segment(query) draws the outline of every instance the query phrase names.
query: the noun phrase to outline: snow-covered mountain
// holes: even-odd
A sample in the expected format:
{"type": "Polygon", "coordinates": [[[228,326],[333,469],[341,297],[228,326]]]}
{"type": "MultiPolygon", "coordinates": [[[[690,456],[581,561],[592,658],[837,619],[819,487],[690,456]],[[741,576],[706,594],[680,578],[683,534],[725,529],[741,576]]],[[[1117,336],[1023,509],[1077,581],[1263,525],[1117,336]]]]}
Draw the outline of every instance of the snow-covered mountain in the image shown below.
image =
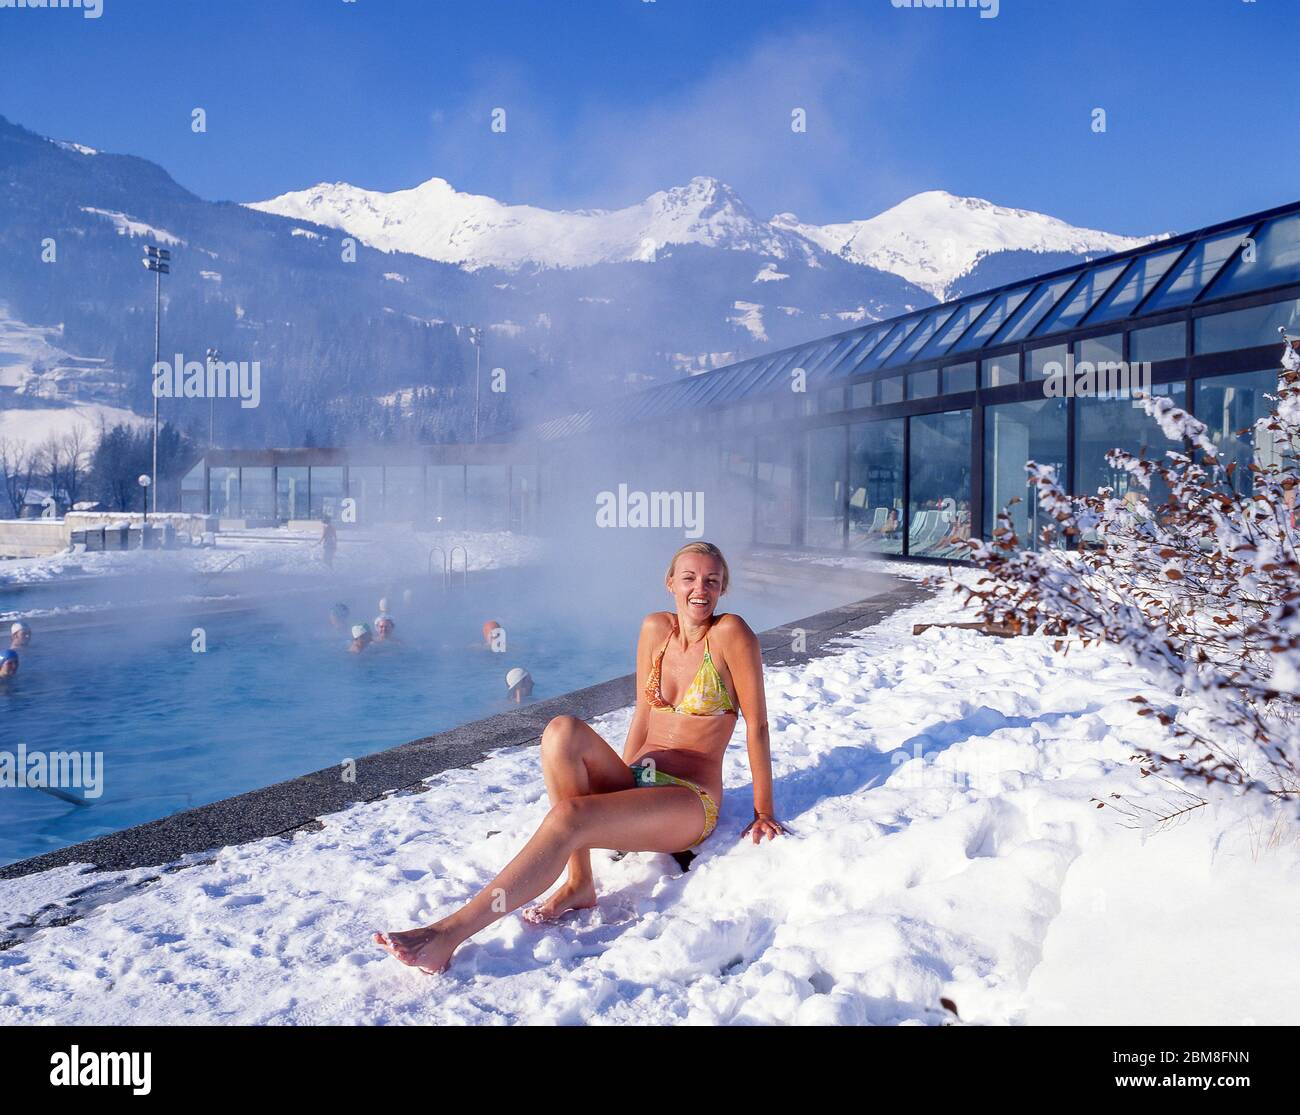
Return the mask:
{"type": "Polygon", "coordinates": [[[1123,236],[1074,226],[1043,213],[999,206],[978,198],[961,197],[937,190],[918,193],[873,218],[818,226],[802,223],[793,213],[780,213],[770,222],[773,227],[802,236],[840,257],[901,276],[945,301],[957,281],[988,256],[1005,250],[1096,256],[1123,251],[1162,237],[1123,236]]]}
{"type": "Polygon", "coordinates": [[[815,263],[819,250],[805,237],[761,220],[728,185],[709,177],[695,177],[687,185],[655,193],[638,204],[615,210],[554,211],[527,205],[508,205],[486,196],[459,192],[443,178],[433,178],[411,189],[388,193],[366,190],[345,183],[325,184],[251,204],[250,208],[345,231],[378,250],[406,252],[472,269],[495,267],[513,270],[527,264],[568,268],[632,261],[653,261],[665,247],[688,244],[752,252],[782,260],[793,259],[815,263]]]}
{"type": "Polygon", "coordinates": [[[638,204],[615,210],[554,211],[527,205],[508,205],[489,197],[459,192],[443,178],[433,178],[411,189],[388,193],[366,190],[344,183],[324,184],[251,204],[249,208],[339,229],[380,250],[407,252],[473,270],[490,266],[510,270],[529,264],[570,269],[612,262],[653,261],[664,248],[687,244],[749,252],[815,266],[821,252],[902,277],[943,300],[981,261],[1002,251],[1095,256],[1126,250],[1158,237],[1133,237],[1076,227],[1051,216],[936,190],[917,194],[873,218],[821,225],[807,224],[788,212],[763,222],[730,186],[713,178],[696,176],[688,185],[657,192],[638,204]]]}

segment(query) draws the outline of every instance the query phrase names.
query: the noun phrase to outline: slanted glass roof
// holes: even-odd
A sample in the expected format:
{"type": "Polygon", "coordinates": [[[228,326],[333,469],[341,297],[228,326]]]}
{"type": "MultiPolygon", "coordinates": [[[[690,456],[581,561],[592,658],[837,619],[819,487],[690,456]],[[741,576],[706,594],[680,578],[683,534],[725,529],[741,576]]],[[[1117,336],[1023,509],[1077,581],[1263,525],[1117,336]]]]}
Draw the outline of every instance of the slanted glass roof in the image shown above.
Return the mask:
{"type": "Polygon", "coordinates": [[[1116,320],[1131,314],[1164,276],[1177,259],[1181,257],[1186,249],[1185,244],[1152,253],[1134,260],[1130,264],[1127,274],[1103,296],[1086,320],[1086,324],[1095,324],[1116,320]]]}
{"type": "Polygon", "coordinates": [[[1086,273],[1080,278],[1071,290],[1044,319],[1035,331],[1036,337],[1074,327],[1128,267],[1128,261],[1121,261],[1116,263],[1101,265],[1086,273]]]}
{"type": "Polygon", "coordinates": [[[952,353],[963,352],[984,346],[988,340],[1019,308],[1035,287],[1031,285],[1022,288],[1005,292],[989,301],[985,310],[972,325],[952,346],[952,353]]]}
{"type": "Polygon", "coordinates": [[[1300,212],[1275,219],[1262,226],[1255,237],[1255,249],[1250,254],[1244,251],[1225,267],[1207,292],[1216,298],[1300,281],[1300,212]]]}
{"type": "Polygon", "coordinates": [[[1140,309],[1145,313],[1182,306],[1192,302],[1216,276],[1223,265],[1242,245],[1243,240],[1251,231],[1254,225],[1244,225],[1193,244],[1140,309]]]}
{"type": "Polygon", "coordinates": [[[780,393],[792,368],[802,367],[811,386],[824,384],[947,358],[975,359],[984,348],[1000,348],[1098,326],[1114,331],[1128,328],[1150,315],[1300,284],[1300,202],[1262,214],[1214,226],[1108,257],[856,328],[655,387],[574,414],[554,417],[532,428],[538,438],[553,440],[596,429],[638,422],[705,403],[729,405],[780,393]]]}

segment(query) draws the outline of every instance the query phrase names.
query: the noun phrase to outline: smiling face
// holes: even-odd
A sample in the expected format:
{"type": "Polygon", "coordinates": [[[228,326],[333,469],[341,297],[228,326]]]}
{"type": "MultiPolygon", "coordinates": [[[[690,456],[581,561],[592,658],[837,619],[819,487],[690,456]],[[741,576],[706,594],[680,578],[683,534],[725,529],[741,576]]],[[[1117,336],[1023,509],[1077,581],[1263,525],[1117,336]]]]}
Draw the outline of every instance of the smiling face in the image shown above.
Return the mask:
{"type": "Polygon", "coordinates": [[[712,615],[723,590],[723,564],[717,557],[701,553],[687,552],[677,558],[667,585],[676,602],[678,614],[684,616],[697,623],[702,622],[712,615]]]}

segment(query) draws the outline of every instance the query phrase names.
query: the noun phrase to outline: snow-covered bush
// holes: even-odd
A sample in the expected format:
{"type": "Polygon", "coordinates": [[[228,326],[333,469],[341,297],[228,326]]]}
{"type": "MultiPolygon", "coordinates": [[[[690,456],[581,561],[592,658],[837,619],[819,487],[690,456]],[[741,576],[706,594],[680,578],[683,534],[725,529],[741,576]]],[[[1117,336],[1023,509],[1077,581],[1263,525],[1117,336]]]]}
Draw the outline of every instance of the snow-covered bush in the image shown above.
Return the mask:
{"type": "Polygon", "coordinates": [[[970,542],[978,576],[953,586],[980,610],[984,622],[1017,632],[1035,631],[1086,644],[1103,640],[1119,647],[1162,689],[1179,695],[1173,703],[1134,698],[1178,740],[1178,748],[1138,748],[1144,773],[1174,776],[1197,795],[1156,820],[1165,820],[1206,803],[1203,791],[1214,785],[1259,795],[1292,808],[1300,801],[1300,588],[1295,507],[1300,471],[1300,342],[1284,335],[1284,359],[1270,413],[1255,423],[1256,441],[1271,439],[1277,452],[1248,465],[1250,478],[1240,477],[1236,462],[1225,464],[1205,425],[1164,397],[1145,397],[1140,403],[1168,437],[1183,440],[1183,451],[1169,451],[1161,462],[1113,449],[1107,456],[1112,467],[1128,473],[1134,483],[1123,499],[1106,487],[1091,495],[1073,496],[1063,491],[1052,468],[1029,462],[1027,472],[1048,520],[1035,550],[1024,547],[1004,509],[991,540],[970,542]],[[1152,480],[1158,477],[1167,498],[1153,497],[1152,480]]]}

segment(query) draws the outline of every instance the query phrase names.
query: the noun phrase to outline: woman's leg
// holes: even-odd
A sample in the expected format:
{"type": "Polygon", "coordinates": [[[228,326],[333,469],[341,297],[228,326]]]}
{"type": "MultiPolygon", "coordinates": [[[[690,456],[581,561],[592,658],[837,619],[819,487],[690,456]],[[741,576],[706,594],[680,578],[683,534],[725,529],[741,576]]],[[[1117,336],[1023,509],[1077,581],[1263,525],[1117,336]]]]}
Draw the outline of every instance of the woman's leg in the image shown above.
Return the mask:
{"type": "Polygon", "coordinates": [[[446,918],[422,929],[374,936],[374,941],[400,960],[429,972],[445,969],[455,949],[470,936],[544,892],[560,875],[573,852],[595,848],[617,848],[671,853],[687,847],[700,836],[704,822],[704,808],[697,794],[683,786],[635,789],[568,799],[555,804],[529,842],[492,882],[462,908],[446,918]]]}
{"type": "MultiPolygon", "coordinates": [[[[541,738],[541,766],[550,801],[553,806],[572,798],[623,790],[635,785],[633,776],[618,754],[594,729],[577,717],[564,715],[555,717],[548,724],[541,738]]],[[[596,905],[596,896],[589,849],[574,851],[569,860],[567,881],[546,902],[538,906],[529,920],[540,921],[555,918],[566,911],[596,905]]]]}

